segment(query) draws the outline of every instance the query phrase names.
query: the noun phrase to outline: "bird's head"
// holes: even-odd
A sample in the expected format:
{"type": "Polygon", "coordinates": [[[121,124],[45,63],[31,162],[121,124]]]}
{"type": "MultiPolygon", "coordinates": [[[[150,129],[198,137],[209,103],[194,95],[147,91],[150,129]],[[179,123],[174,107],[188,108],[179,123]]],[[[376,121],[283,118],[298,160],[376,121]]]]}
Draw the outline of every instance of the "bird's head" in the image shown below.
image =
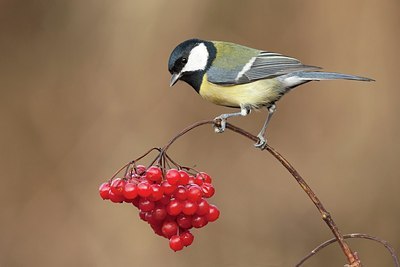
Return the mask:
{"type": "Polygon", "coordinates": [[[171,79],[170,86],[173,86],[178,80],[182,80],[188,83],[198,91],[199,84],[205,72],[209,67],[211,63],[215,56],[215,48],[212,42],[195,39],[190,39],[179,44],[172,52],[169,59],[168,66],[169,71],[172,75],[171,79]]]}

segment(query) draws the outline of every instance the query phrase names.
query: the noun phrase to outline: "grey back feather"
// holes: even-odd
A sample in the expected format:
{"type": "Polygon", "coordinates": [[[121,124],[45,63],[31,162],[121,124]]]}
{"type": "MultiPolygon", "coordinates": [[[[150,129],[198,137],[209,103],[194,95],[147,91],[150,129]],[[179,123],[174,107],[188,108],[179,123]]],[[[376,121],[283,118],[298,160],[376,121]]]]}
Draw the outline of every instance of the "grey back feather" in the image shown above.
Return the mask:
{"type": "Polygon", "coordinates": [[[223,84],[228,85],[237,84],[236,79],[237,76],[242,69],[242,65],[241,67],[236,67],[228,69],[219,67],[211,66],[207,72],[208,81],[215,84],[223,84]]]}
{"type": "Polygon", "coordinates": [[[303,65],[301,62],[294,58],[288,57],[277,53],[261,51],[256,57],[249,58],[248,64],[239,66],[235,66],[235,68],[229,68],[229,69],[213,66],[207,71],[208,81],[217,84],[229,85],[250,83],[250,82],[262,79],[272,78],[289,73],[303,71],[310,71],[320,69],[319,67],[303,65]]]}

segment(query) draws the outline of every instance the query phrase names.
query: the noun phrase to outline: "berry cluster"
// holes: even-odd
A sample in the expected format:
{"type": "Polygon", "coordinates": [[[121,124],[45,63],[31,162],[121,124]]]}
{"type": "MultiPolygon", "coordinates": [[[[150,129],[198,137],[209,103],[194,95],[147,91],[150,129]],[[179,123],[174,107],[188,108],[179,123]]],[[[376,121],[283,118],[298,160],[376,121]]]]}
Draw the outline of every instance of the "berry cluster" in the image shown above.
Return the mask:
{"type": "Polygon", "coordinates": [[[108,199],[115,203],[120,203],[124,202],[131,203],[139,209],[139,215],[141,219],[149,223],[155,233],[168,239],[170,248],[175,251],[182,250],[184,246],[188,246],[192,244],[194,237],[190,230],[192,228],[202,228],[210,222],[217,220],[220,213],[217,207],[208,203],[207,199],[213,196],[215,192],[211,178],[208,174],[201,172],[193,175],[183,170],[171,169],[167,170],[164,176],[162,169],[156,166],[152,166],[147,169],[142,165],[138,165],[124,178],[116,178],[109,182],[102,183],[99,189],[100,195],[103,199],[108,199]]]}

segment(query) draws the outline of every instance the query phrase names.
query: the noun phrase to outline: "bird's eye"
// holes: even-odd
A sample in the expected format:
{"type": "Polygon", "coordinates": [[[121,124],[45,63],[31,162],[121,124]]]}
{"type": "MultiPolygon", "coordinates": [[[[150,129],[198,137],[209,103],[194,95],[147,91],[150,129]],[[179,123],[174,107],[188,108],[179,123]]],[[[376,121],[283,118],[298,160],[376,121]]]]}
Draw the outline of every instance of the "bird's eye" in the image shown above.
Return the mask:
{"type": "Polygon", "coordinates": [[[185,57],[184,56],[181,60],[182,63],[187,63],[187,58],[185,57]]]}

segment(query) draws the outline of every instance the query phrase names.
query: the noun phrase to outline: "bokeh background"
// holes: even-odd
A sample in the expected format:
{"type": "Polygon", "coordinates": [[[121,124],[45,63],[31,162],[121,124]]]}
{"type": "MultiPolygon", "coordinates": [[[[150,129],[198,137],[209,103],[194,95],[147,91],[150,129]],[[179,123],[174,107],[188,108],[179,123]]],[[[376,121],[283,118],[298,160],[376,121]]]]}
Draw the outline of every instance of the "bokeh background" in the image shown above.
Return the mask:
{"type": "MultiPolygon", "coordinates": [[[[195,232],[196,240],[192,246],[178,253],[172,253],[166,240],[155,235],[146,223],[139,220],[136,208],[126,204],[117,205],[99,199],[97,188],[122,164],[141,155],[151,147],[163,145],[180,130],[198,120],[209,119],[231,110],[205,102],[187,85],[181,82],[170,89],[167,62],[171,50],[183,40],[194,37],[231,41],[261,49],[279,52],[296,57],[308,64],[321,66],[328,70],[376,78],[374,83],[339,81],[309,83],[288,94],[278,104],[278,110],[269,127],[268,136],[270,144],[287,157],[307,180],[331,212],[343,233],[361,232],[382,237],[400,249],[400,179],[399,158],[400,148],[399,91],[400,4],[399,0],[353,1],[228,1],[162,1],[20,1],[2,0],[0,4],[0,115],[1,175],[0,198],[1,211],[0,266],[224,266],[228,267],[292,266],[318,244],[332,236],[313,205],[292,178],[274,158],[253,148],[251,141],[229,132],[217,136],[209,125],[198,129],[179,140],[169,151],[176,161],[211,173],[217,190],[213,201],[223,213],[217,222],[195,232]]],[[[351,240],[350,245],[358,252],[367,266],[392,266],[389,254],[379,245],[367,240],[351,240]]],[[[346,260],[336,244],[314,257],[306,266],[343,266],[346,260]]],[[[231,122],[257,134],[267,114],[263,111],[231,122]]]]}

